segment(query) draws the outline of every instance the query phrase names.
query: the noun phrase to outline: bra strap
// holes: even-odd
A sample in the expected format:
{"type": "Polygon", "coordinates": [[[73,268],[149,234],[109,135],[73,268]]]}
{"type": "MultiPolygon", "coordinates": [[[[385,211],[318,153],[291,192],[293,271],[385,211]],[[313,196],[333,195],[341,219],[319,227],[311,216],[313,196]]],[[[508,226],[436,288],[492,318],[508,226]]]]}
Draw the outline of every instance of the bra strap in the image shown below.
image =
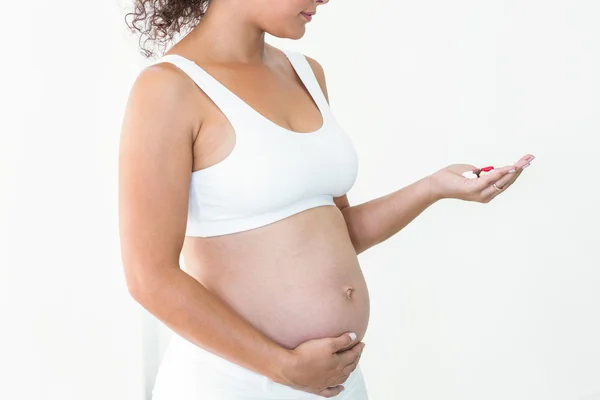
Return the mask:
{"type": "Polygon", "coordinates": [[[315,75],[311,66],[305,56],[302,53],[281,49],[288,58],[292,66],[306,87],[321,110],[328,110],[328,102],[315,75]]]}
{"type": "Polygon", "coordinates": [[[176,66],[190,77],[195,83],[215,104],[234,126],[238,126],[240,123],[244,124],[244,118],[247,121],[248,114],[247,105],[237,96],[202,68],[194,62],[182,56],[174,54],[163,55],[152,64],[157,64],[163,62],[168,62],[176,66]]]}

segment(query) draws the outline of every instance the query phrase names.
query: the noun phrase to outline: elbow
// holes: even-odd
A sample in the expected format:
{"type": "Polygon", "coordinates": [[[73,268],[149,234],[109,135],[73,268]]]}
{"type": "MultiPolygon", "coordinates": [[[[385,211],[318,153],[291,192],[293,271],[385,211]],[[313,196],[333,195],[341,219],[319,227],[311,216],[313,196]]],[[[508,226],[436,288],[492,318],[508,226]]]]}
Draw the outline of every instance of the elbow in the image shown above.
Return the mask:
{"type": "Polygon", "coordinates": [[[142,303],[144,298],[145,298],[144,293],[144,288],[142,284],[141,284],[136,280],[130,278],[126,278],[127,289],[129,294],[136,302],[141,304],[142,303]]]}
{"type": "Polygon", "coordinates": [[[126,285],[129,295],[137,302],[143,305],[148,296],[147,297],[148,289],[148,279],[144,278],[144,274],[140,272],[142,268],[137,268],[131,265],[124,265],[124,268],[126,285]]]}
{"type": "Polygon", "coordinates": [[[142,296],[143,290],[139,284],[134,284],[129,280],[127,280],[127,287],[129,295],[133,298],[136,302],[141,303],[142,296]]]}
{"type": "Polygon", "coordinates": [[[170,272],[179,271],[179,266],[173,268],[164,266],[164,264],[157,265],[146,262],[140,263],[124,263],[124,272],[128,293],[134,300],[147,309],[156,307],[160,297],[158,294],[173,282],[174,275],[170,272]]]}

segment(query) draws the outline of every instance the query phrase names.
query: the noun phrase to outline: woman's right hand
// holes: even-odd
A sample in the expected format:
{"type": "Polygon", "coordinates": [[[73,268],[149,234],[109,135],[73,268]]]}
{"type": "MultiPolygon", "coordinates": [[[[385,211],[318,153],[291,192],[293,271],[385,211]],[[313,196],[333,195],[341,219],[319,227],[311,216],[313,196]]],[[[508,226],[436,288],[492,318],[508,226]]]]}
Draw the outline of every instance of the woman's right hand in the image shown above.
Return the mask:
{"type": "Polygon", "coordinates": [[[355,334],[353,339],[349,333],[345,333],[337,338],[323,338],[306,341],[290,351],[290,355],[282,371],[285,381],[280,383],[297,389],[329,398],[338,394],[344,389],[342,384],[356,367],[358,363],[365,344],[361,342],[355,343],[355,334]]]}

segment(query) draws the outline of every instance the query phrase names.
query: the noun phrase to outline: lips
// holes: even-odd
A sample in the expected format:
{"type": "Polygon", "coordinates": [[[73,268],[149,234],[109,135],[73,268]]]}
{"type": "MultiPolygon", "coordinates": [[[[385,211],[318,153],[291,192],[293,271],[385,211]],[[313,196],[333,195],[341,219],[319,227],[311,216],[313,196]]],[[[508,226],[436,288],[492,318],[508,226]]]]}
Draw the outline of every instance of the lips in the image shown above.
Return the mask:
{"type": "Polygon", "coordinates": [[[302,12],[301,14],[307,21],[311,21],[312,20],[312,16],[316,13],[306,13],[302,12]]]}

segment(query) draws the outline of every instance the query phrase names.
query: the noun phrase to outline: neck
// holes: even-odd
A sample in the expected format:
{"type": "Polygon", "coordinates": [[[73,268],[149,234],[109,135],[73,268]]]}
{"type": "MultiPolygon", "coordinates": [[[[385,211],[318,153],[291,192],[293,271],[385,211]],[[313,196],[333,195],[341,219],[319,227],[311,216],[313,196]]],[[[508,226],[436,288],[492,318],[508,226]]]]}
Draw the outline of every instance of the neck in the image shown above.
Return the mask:
{"type": "Polygon", "coordinates": [[[240,6],[232,7],[229,2],[219,1],[213,1],[208,8],[206,13],[196,28],[187,35],[188,43],[193,49],[197,49],[195,53],[208,57],[216,63],[227,63],[256,64],[265,63],[265,32],[250,21],[249,12],[240,6]]]}

